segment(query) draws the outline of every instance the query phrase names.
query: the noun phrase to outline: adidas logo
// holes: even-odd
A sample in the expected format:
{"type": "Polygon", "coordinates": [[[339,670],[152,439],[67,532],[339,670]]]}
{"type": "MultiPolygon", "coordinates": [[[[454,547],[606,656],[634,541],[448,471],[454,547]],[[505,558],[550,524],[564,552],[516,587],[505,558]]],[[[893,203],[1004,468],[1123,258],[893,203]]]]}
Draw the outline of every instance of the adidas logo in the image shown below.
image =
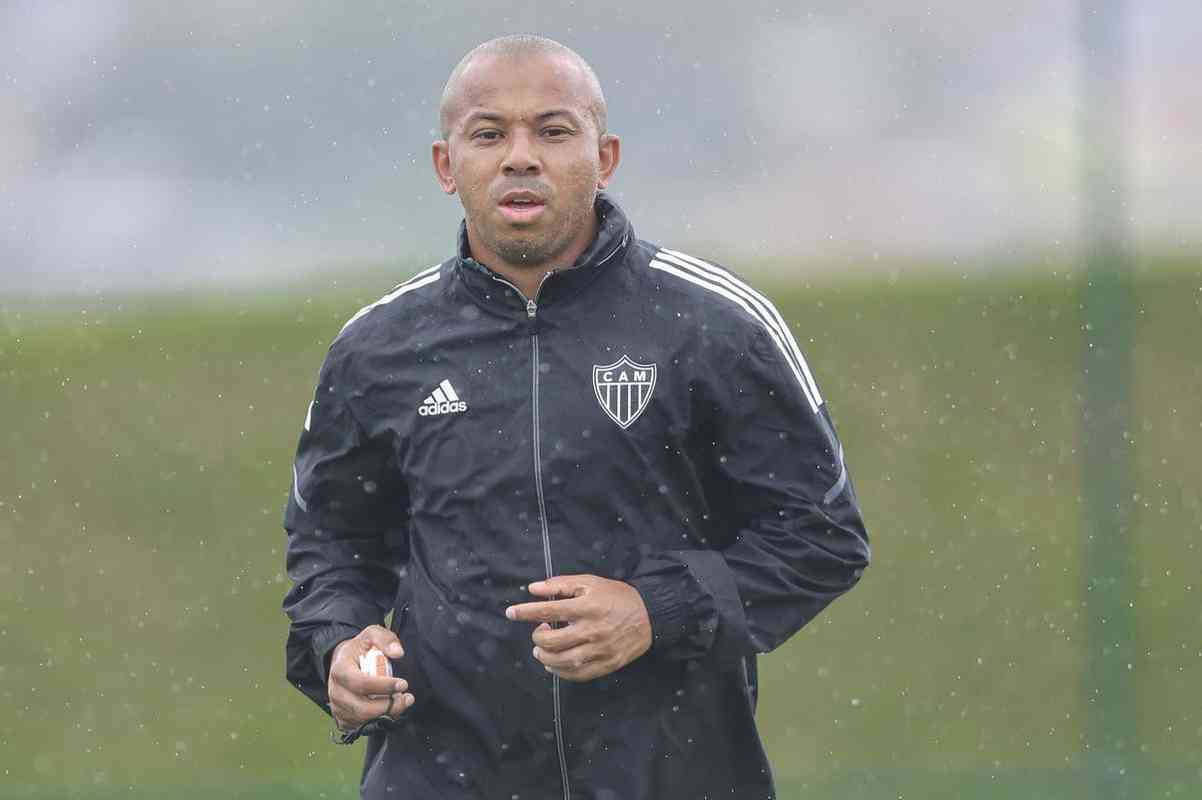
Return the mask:
{"type": "Polygon", "coordinates": [[[453,413],[467,412],[467,404],[460,399],[448,380],[444,379],[431,394],[427,396],[418,410],[418,414],[422,416],[432,416],[453,413]]]}

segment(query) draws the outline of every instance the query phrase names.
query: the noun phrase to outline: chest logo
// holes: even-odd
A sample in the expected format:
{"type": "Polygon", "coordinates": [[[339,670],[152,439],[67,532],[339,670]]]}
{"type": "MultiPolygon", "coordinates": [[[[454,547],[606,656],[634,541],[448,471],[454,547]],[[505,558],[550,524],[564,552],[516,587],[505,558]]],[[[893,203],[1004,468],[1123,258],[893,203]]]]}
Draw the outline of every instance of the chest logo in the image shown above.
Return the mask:
{"type": "Polygon", "coordinates": [[[418,414],[422,416],[436,416],[445,414],[460,413],[467,411],[468,406],[458,395],[448,380],[444,379],[432,393],[428,395],[418,409],[418,414]]]}
{"type": "Polygon", "coordinates": [[[593,365],[593,378],[595,395],[603,411],[624,430],[634,423],[646,408],[656,385],[657,369],[656,364],[638,364],[624,354],[621,359],[607,366],[593,365]]]}

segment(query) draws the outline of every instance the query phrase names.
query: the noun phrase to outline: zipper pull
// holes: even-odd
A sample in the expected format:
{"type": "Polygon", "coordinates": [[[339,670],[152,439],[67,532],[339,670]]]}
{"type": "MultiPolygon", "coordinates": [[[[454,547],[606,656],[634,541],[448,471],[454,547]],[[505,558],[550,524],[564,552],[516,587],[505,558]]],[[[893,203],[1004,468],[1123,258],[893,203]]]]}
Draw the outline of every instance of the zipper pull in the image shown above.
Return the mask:
{"type": "Polygon", "coordinates": [[[536,336],[538,329],[537,311],[538,309],[535,299],[529,299],[526,304],[527,318],[527,332],[532,336],[536,336]]]}

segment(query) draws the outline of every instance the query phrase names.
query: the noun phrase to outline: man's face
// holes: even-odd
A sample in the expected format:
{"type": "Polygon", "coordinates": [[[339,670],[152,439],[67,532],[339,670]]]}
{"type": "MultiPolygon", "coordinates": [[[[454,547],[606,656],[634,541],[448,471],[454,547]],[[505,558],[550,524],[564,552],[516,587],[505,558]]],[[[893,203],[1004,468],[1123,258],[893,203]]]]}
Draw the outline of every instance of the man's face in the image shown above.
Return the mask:
{"type": "Polygon", "coordinates": [[[434,143],[434,164],[444,190],[458,193],[464,209],[474,256],[486,262],[497,257],[513,267],[571,266],[557,263],[564,255],[585,249],[595,232],[594,198],[597,190],[604,187],[617,164],[617,137],[600,135],[590,108],[592,97],[583,74],[571,60],[557,55],[535,55],[518,58],[479,56],[461,75],[447,140],[434,143]]]}

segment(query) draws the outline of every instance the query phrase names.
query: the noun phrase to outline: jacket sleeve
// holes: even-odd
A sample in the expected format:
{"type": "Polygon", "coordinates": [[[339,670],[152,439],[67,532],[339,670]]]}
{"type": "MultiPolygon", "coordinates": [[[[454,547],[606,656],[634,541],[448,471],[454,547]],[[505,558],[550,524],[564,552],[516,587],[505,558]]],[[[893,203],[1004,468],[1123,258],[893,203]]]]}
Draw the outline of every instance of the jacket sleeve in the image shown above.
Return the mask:
{"type": "Polygon", "coordinates": [[[720,531],[713,549],[661,551],[644,555],[629,582],[641,591],[653,628],[652,652],[661,657],[687,659],[709,654],[724,661],[775,649],[858,581],[871,556],[868,541],[840,442],[813,378],[787,330],[788,341],[757,328],[741,353],[734,354],[713,386],[713,447],[704,456],[713,506],[725,510],[716,518],[729,520],[730,531],[720,531]]]}
{"type": "Polygon", "coordinates": [[[329,713],[327,686],[328,658],[334,646],[372,624],[382,624],[396,597],[399,577],[408,555],[407,529],[408,501],[390,442],[371,438],[357,421],[349,402],[350,385],[344,357],[338,355],[336,342],[322,367],[318,385],[302,431],[293,468],[293,483],[283,519],[287,535],[286,566],[291,585],[282,606],[291,621],[286,646],[286,674],[289,682],[329,713]]]}

